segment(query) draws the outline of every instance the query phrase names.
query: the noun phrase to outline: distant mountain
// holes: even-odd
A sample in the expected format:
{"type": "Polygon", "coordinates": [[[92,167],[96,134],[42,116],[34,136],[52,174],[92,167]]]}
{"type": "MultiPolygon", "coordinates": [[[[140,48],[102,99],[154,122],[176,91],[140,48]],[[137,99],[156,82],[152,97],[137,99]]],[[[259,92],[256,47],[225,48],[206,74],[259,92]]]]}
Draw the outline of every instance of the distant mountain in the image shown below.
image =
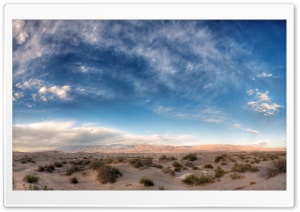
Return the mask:
{"type": "Polygon", "coordinates": [[[85,146],[81,145],[75,146],[68,146],[60,147],[55,149],[56,151],[71,152],[85,152],[94,153],[98,152],[107,153],[122,153],[120,152],[127,153],[165,153],[170,152],[203,151],[231,151],[235,152],[244,151],[285,151],[285,148],[266,148],[253,146],[231,145],[224,144],[218,145],[219,144],[213,145],[208,145],[186,146],[178,146],[164,145],[142,144],[129,145],[119,144],[113,144],[111,145],[89,145],[85,146]]]}

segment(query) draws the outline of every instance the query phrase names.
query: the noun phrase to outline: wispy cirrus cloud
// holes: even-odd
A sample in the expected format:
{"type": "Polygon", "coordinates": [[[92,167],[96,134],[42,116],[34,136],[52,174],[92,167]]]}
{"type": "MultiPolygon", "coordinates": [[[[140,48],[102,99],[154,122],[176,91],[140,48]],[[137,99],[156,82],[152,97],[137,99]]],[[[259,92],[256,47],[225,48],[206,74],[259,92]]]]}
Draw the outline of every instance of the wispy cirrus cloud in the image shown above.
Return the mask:
{"type": "Polygon", "coordinates": [[[258,134],[260,133],[256,130],[255,130],[248,128],[244,128],[239,124],[233,124],[233,126],[232,124],[233,128],[242,130],[251,134],[258,134]]]}

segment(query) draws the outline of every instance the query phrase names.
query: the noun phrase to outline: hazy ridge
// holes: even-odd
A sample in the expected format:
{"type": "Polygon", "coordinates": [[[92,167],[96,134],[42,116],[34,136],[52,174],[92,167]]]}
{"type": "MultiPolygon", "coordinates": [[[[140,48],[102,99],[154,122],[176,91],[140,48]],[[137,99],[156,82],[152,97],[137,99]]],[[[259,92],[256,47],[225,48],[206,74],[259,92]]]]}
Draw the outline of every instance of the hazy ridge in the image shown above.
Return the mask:
{"type": "Polygon", "coordinates": [[[84,152],[93,153],[97,152],[110,153],[124,152],[122,153],[146,153],[153,152],[157,153],[162,152],[174,152],[197,151],[285,151],[285,148],[268,148],[252,146],[234,145],[224,144],[206,145],[184,146],[161,145],[147,144],[123,145],[125,144],[114,144],[110,145],[89,145],[85,146],[81,145],[75,146],[65,146],[54,149],[58,151],[77,153],[75,152],[84,152]]]}

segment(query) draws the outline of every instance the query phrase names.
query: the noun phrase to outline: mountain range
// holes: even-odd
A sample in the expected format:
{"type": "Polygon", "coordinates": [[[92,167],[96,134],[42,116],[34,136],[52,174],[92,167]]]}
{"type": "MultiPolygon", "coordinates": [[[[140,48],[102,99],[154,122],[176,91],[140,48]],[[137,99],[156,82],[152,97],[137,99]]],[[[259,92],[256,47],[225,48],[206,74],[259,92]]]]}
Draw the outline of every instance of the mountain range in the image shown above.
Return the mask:
{"type": "Polygon", "coordinates": [[[81,145],[69,146],[65,146],[54,149],[58,151],[69,152],[85,152],[94,153],[98,152],[107,153],[164,153],[181,152],[204,151],[231,151],[235,152],[246,151],[286,151],[286,148],[267,148],[256,146],[231,145],[227,144],[204,145],[188,146],[177,146],[165,145],[143,144],[135,144],[131,145],[117,144],[113,144],[109,145],[89,145],[85,146],[81,145]]]}

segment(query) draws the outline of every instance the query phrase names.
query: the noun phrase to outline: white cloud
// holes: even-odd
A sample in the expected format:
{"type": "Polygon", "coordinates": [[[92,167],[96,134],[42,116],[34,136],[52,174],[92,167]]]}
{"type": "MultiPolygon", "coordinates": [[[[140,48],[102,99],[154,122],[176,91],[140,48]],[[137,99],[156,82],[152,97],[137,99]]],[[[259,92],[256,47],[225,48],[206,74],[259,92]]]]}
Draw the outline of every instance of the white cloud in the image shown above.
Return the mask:
{"type": "Polygon", "coordinates": [[[24,97],[24,93],[22,92],[15,92],[13,96],[13,101],[15,101],[23,97],[24,97]]]}
{"type": "Polygon", "coordinates": [[[16,39],[18,44],[21,45],[25,42],[26,42],[27,38],[28,38],[28,34],[24,31],[23,32],[22,31],[16,39]]]}
{"type": "Polygon", "coordinates": [[[40,97],[42,101],[46,102],[49,99],[53,99],[54,97],[58,97],[60,99],[66,99],[68,95],[68,93],[71,89],[72,88],[68,85],[64,85],[66,86],[60,86],[62,87],[57,86],[53,86],[49,88],[45,87],[47,86],[42,86],[39,90],[38,92],[40,97]]]}
{"type": "Polygon", "coordinates": [[[23,83],[19,82],[15,84],[16,87],[22,89],[37,89],[37,88],[42,86],[45,83],[41,80],[37,79],[30,79],[24,82],[23,83]]]}
{"type": "Polygon", "coordinates": [[[264,139],[266,140],[259,141],[253,144],[253,146],[257,146],[260,147],[265,146],[271,143],[273,141],[269,139],[264,139]]]}
{"type": "Polygon", "coordinates": [[[157,106],[154,111],[159,114],[162,114],[167,113],[173,110],[172,109],[172,108],[169,107],[157,106]]]}
{"type": "Polygon", "coordinates": [[[203,88],[203,89],[207,89],[213,87],[213,84],[211,83],[206,84],[203,88]]]}
{"type": "Polygon", "coordinates": [[[175,113],[174,112],[173,117],[174,117],[182,119],[193,120],[199,120],[204,121],[210,123],[215,123],[219,124],[225,121],[226,119],[226,117],[224,113],[218,110],[211,108],[210,108],[202,110],[198,111],[183,112],[175,113]]]}
{"type": "Polygon", "coordinates": [[[259,95],[260,100],[264,102],[267,102],[271,100],[272,99],[268,96],[269,92],[267,90],[266,92],[259,95]]]}
{"type": "Polygon", "coordinates": [[[269,78],[273,76],[273,74],[271,73],[267,73],[263,72],[260,74],[256,76],[259,78],[269,78]]]}
{"type": "Polygon", "coordinates": [[[181,135],[175,136],[170,134],[154,135],[133,135],[116,129],[96,126],[90,127],[76,127],[74,121],[46,121],[48,122],[43,122],[27,124],[19,124],[13,126],[13,147],[14,151],[32,151],[53,149],[59,147],[73,145],[91,145],[114,144],[139,144],[143,143],[154,144],[186,144],[186,141],[195,143],[199,141],[198,137],[191,135],[181,135]]]}
{"type": "Polygon", "coordinates": [[[266,116],[270,116],[274,115],[279,112],[279,108],[283,108],[285,107],[276,103],[271,102],[272,98],[269,96],[269,92],[267,91],[263,93],[261,92],[257,89],[255,89],[255,92],[256,94],[254,98],[255,101],[251,101],[247,103],[247,104],[251,110],[255,112],[262,113],[266,116]]]}
{"type": "Polygon", "coordinates": [[[70,90],[71,89],[69,85],[66,85],[61,87],[57,86],[53,86],[47,89],[47,91],[57,96],[62,99],[66,98],[68,94],[68,90],[69,92],[70,90]]]}
{"type": "Polygon", "coordinates": [[[255,92],[253,90],[249,89],[247,92],[248,95],[251,95],[255,92]]]}
{"type": "Polygon", "coordinates": [[[85,66],[80,66],[79,69],[80,72],[85,73],[89,71],[89,68],[85,66]]]}
{"type": "Polygon", "coordinates": [[[256,130],[255,130],[248,128],[244,128],[239,124],[233,124],[232,126],[233,128],[242,130],[252,134],[258,134],[260,133],[256,130]]]}
{"type": "Polygon", "coordinates": [[[254,134],[259,134],[259,132],[255,130],[249,129],[247,129],[241,128],[247,132],[254,134]]]}

